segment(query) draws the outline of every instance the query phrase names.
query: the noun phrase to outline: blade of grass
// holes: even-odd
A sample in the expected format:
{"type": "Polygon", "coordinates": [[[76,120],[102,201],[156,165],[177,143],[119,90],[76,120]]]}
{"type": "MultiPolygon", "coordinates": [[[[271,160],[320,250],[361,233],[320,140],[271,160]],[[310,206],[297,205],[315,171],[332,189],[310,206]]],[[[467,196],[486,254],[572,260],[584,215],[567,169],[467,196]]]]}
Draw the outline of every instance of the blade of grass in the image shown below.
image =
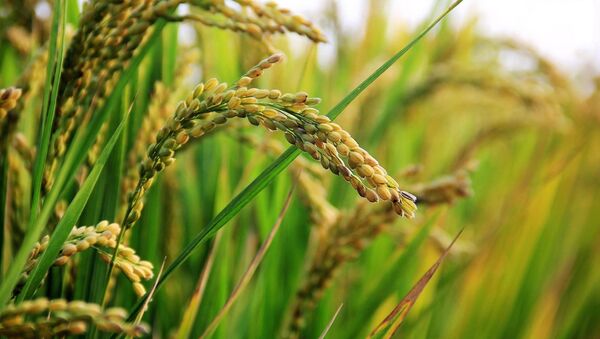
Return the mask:
{"type": "MultiPolygon", "coordinates": [[[[167,268],[164,275],[156,288],[160,288],[171,275],[192,253],[196,248],[211,237],[232,218],[259,193],[266,187],[300,154],[300,150],[292,146],[285,151],[279,158],[268,167],[250,184],[239,194],[185,247],[181,253],[167,268]]],[[[378,68],[367,78],[356,87],[335,106],[327,115],[330,119],[334,119],[361,93],[419,41],[438,23],[463,0],[458,0],[451,5],[448,9],[434,20],[430,25],[414,38],[404,47],[378,68]]],[[[130,317],[138,312],[146,296],[135,305],[131,313],[130,317]]]]}
{"type": "Polygon", "coordinates": [[[0,154],[0,279],[2,279],[4,270],[3,268],[4,256],[5,229],[6,225],[5,226],[6,219],[5,215],[6,211],[7,197],[8,170],[8,158],[6,153],[4,154],[0,154]]]}
{"type": "MultiPolygon", "coordinates": [[[[121,109],[116,110],[111,116],[108,122],[110,132],[115,129],[127,114],[127,124],[120,136],[105,166],[105,170],[95,190],[90,199],[92,203],[100,199],[100,202],[95,202],[100,206],[99,217],[89,222],[92,224],[98,220],[115,220],[118,210],[121,185],[109,183],[117,183],[121,182],[126,151],[125,148],[125,143],[127,139],[127,127],[131,122],[130,118],[137,98],[137,93],[134,94],[130,108],[127,107],[129,86],[121,98],[121,109]],[[96,192],[101,193],[96,198],[96,192]],[[101,187],[104,182],[105,186],[101,187]]],[[[102,283],[102,278],[106,275],[107,268],[99,258],[97,253],[93,253],[89,267],[90,271],[86,277],[84,282],[89,288],[89,293],[85,299],[97,303],[102,303],[100,296],[105,287],[102,283]]]]}
{"type": "Polygon", "coordinates": [[[68,237],[73,227],[77,222],[109,157],[122,132],[127,120],[128,114],[126,114],[102,151],[96,163],[73,200],[69,205],[64,215],[57,225],[48,245],[31,274],[17,300],[21,301],[31,297],[53,263],[61,249],[64,242],[68,237]]]}
{"type": "Polygon", "coordinates": [[[67,0],[66,3],[68,3],[67,18],[67,22],[75,27],[77,27],[79,23],[80,16],[79,5],[78,0],[67,0]]]}
{"type": "Polygon", "coordinates": [[[157,282],[158,282],[163,272],[165,266],[166,260],[166,256],[163,260],[160,268],[155,282],[152,287],[152,289],[148,292],[149,296],[143,306],[142,311],[135,320],[135,324],[139,324],[141,321],[145,310],[147,310],[149,304],[156,291],[157,286],[157,282]]]}
{"type": "MultiPolygon", "coordinates": [[[[125,86],[134,75],[136,71],[139,67],[143,60],[145,55],[149,52],[154,45],[160,42],[162,32],[168,22],[163,19],[160,19],[155,23],[154,28],[145,45],[140,48],[139,52],[131,61],[131,65],[123,74],[115,88],[115,92],[120,94],[125,90],[125,86]]],[[[111,259],[107,275],[103,278],[103,282],[102,286],[108,286],[108,281],[112,272],[114,264],[115,255],[118,248],[118,244],[111,259]]],[[[99,301],[100,300],[104,301],[106,293],[106,288],[101,293],[99,301]]],[[[117,241],[119,245],[123,232],[121,232],[117,241]]],[[[115,102],[116,98],[114,98],[115,102]]]]}
{"type": "Polygon", "coordinates": [[[461,230],[437,260],[419,280],[408,293],[384,320],[369,334],[369,338],[379,337],[390,338],[395,334],[420,295],[443,261],[458,238],[459,238],[463,231],[461,230]]]}
{"type": "Polygon", "coordinates": [[[236,285],[226,303],[204,331],[200,338],[206,338],[212,334],[219,324],[220,321],[225,315],[247,286],[262,261],[274,238],[278,231],[291,202],[292,194],[295,187],[292,187],[289,192],[282,208],[278,216],[276,221],[266,239],[261,246],[253,259],[242,276],[238,284],[236,285]]]}
{"type": "MultiPolygon", "coordinates": [[[[0,287],[0,307],[9,301],[12,291],[18,280],[22,269],[27,259],[29,252],[41,234],[43,227],[31,227],[37,216],[39,204],[44,166],[49,147],[51,130],[54,119],[59,86],[62,69],[65,40],[65,28],[67,5],[61,1],[55,1],[52,28],[50,34],[48,61],[46,72],[41,120],[40,133],[33,173],[32,193],[30,219],[28,231],[19,250],[15,256],[0,287]]],[[[1,216],[4,221],[4,212],[1,216]]]]}
{"type": "Polygon", "coordinates": [[[218,247],[221,241],[221,232],[216,236],[207,259],[202,270],[196,287],[188,305],[184,313],[176,338],[186,339],[190,337],[191,331],[201,302],[204,294],[213,265],[217,250],[218,247]]]}
{"type": "MultiPolygon", "coordinates": [[[[407,86],[415,69],[422,60],[431,57],[423,51],[425,46],[422,45],[414,49],[411,54],[405,60],[405,66],[402,70],[398,78],[390,89],[390,93],[387,97],[382,112],[378,114],[376,123],[368,138],[368,145],[376,145],[385,135],[386,130],[392,122],[394,118],[398,118],[402,116],[406,108],[403,94],[407,92],[407,86]]],[[[426,26],[442,6],[443,0],[436,0],[433,4],[429,13],[425,19],[418,25],[419,29],[426,26]]]]}
{"type": "Polygon", "coordinates": [[[343,302],[337,309],[332,318],[329,322],[326,327],[323,331],[319,337],[319,339],[324,339],[330,330],[332,326],[340,312],[343,306],[343,302]]]}
{"type": "Polygon", "coordinates": [[[35,161],[33,175],[32,195],[30,221],[35,219],[38,213],[44,167],[49,148],[59,89],[59,83],[62,71],[63,57],[64,51],[65,27],[67,12],[67,4],[57,0],[54,5],[54,14],[53,23],[49,45],[48,60],[44,90],[44,95],[41,119],[41,126],[40,130],[41,134],[38,139],[37,155],[35,161]]]}
{"type": "Polygon", "coordinates": [[[332,120],[339,115],[353,100],[369,86],[398,60],[405,54],[418,42],[432,29],[447,15],[457,6],[463,1],[461,0],[457,0],[448,7],[448,9],[441,14],[429,25],[423,30],[404,47],[383,64],[365,80],[356,87],[339,103],[332,109],[328,115],[332,120]]]}
{"type": "MultiPolygon", "coordinates": [[[[109,158],[106,167],[106,172],[110,181],[116,183],[121,182],[126,153],[127,127],[125,129],[117,142],[113,152],[109,158]]],[[[105,189],[103,196],[102,208],[100,213],[102,219],[112,220],[116,217],[119,205],[119,199],[121,187],[117,184],[113,185],[108,185],[105,189]]],[[[109,124],[109,130],[113,130],[119,126],[120,123],[125,117],[128,123],[135,103],[137,98],[137,93],[135,93],[130,108],[128,108],[124,98],[123,99],[122,109],[116,110],[116,114],[112,114],[109,124]]]]}
{"type": "MultiPolygon", "coordinates": [[[[401,252],[388,258],[388,263],[379,270],[383,272],[379,277],[375,277],[367,282],[361,295],[355,299],[352,306],[362,311],[356,313],[353,322],[346,325],[343,329],[341,334],[342,338],[364,330],[364,324],[368,323],[377,309],[379,303],[389,295],[389,291],[385,286],[392,286],[400,275],[409,276],[413,276],[416,263],[419,252],[429,235],[432,228],[442,219],[442,213],[439,212],[434,214],[420,226],[418,231],[411,241],[405,245],[401,252]]],[[[403,280],[396,288],[399,294],[411,288],[403,280]]]]}

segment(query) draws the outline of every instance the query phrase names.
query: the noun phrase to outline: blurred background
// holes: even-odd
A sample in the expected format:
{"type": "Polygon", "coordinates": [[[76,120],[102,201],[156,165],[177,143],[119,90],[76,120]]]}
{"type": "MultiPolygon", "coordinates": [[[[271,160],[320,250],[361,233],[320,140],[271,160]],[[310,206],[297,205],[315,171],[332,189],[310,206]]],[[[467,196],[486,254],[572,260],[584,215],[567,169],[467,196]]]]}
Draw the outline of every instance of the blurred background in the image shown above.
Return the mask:
{"type": "MultiPolygon", "coordinates": [[[[535,48],[562,67],[581,73],[583,68],[597,70],[600,66],[600,3],[593,0],[574,0],[567,3],[559,0],[512,0],[504,1],[484,0],[470,1],[466,0],[460,5],[460,9],[454,12],[452,20],[455,26],[460,26],[471,20],[477,20],[478,31],[489,35],[513,37],[535,48]]],[[[379,9],[391,19],[390,32],[402,26],[415,26],[425,19],[432,9],[440,1],[430,0],[419,1],[401,0],[391,0],[386,2],[381,2],[379,9]]],[[[363,34],[365,26],[365,14],[368,10],[369,0],[349,0],[338,3],[337,10],[343,29],[358,34],[363,34]]],[[[281,5],[312,18],[319,18],[326,20],[322,15],[327,6],[327,2],[317,1],[302,1],[284,0],[279,2],[281,5]]]]}
{"type": "MultiPolygon", "coordinates": [[[[363,338],[393,309],[441,254],[460,230],[465,229],[399,329],[398,336],[413,338],[600,338],[600,78],[600,2],[593,0],[531,0],[523,1],[465,0],[450,16],[361,95],[337,119],[406,189],[419,197],[419,210],[414,220],[397,219],[385,209],[365,205],[340,178],[326,175],[303,158],[299,159],[221,232],[214,242],[194,255],[155,298],[161,308],[150,308],[145,317],[159,337],[177,333],[184,314],[191,319],[190,336],[201,335],[218,312],[271,229],[293,180],[299,183],[283,224],[252,281],[210,337],[270,338],[285,333],[316,339],[342,306],[327,336],[331,338],[363,338]],[[204,280],[207,286],[200,300],[191,298],[204,280]]],[[[325,113],[449,5],[444,1],[373,0],[307,1],[277,0],[279,4],[305,16],[322,28],[329,42],[317,45],[294,34],[272,36],[271,45],[287,54],[286,62],[273,68],[260,80],[260,86],[291,92],[302,90],[324,99],[318,108],[325,113]]],[[[131,246],[158,267],[162,257],[172,258],[242,188],[254,178],[285,148],[283,138],[240,124],[234,125],[186,150],[152,190],[131,246]]],[[[268,53],[266,47],[247,36],[187,22],[168,26],[161,46],[154,48],[136,85],[147,90],[167,74],[179,76],[181,81],[166,81],[171,103],[184,98],[198,80],[213,77],[232,82],[268,53]],[[176,72],[165,72],[165,53],[177,53],[176,72]]],[[[16,82],[36,45],[18,44],[19,38],[2,36],[2,87],[16,82]]],[[[39,2],[35,7],[36,30],[22,29],[42,45],[49,6],[39,2]]],[[[130,292],[116,290],[113,303],[126,306],[134,303],[130,292]]],[[[153,99],[149,90],[137,100],[134,110],[144,112],[153,99]]],[[[189,6],[181,5],[180,14],[194,11],[189,6]]]]}

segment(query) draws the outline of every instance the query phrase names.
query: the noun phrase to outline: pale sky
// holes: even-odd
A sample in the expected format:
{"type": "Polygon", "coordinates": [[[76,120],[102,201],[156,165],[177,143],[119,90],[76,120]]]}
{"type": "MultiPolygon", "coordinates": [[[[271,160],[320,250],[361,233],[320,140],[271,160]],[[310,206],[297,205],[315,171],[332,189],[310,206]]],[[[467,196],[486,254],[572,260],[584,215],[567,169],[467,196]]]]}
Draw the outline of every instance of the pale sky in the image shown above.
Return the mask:
{"type": "MultiPolygon", "coordinates": [[[[600,73],[600,0],[464,0],[451,15],[455,23],[460,24],[476,15],[481,31],[492,35],[509,36],[532,45],[546,56],[558,63],[563,69],[586,72],[600,73]]],[[[380,9],[387,12],[395,21],[415,25],[427,16],[435,0],[390,0],[390,7],[380,9]]],[[[338,0],[344,27],[353,30],[362,28],[367,0],[338,0]]],[[[312,18],[319,15],[324,4],[322,0],[276,0],[280,5],[312,18]]]]}

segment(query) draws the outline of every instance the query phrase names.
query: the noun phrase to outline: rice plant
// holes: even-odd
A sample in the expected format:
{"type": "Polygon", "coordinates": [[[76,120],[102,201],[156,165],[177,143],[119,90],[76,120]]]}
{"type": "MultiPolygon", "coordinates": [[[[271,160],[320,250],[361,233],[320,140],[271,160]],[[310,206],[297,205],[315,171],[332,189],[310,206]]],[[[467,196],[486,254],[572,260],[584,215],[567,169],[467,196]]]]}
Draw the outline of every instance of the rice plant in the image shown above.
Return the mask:
{"type": "Polygon", "coordinates": [[[600,271],[594,264],[600,238],[594,223],[597,207],[598,130],[600,102],[598,84],[585,96],[571,77],[533,49],[515,40],[480,35],[475,24],[456,28],[447,24],[461,0],[435,9],[420,28],[389,31],[380,0],[369,1],[364,37],[342,32],[333,0],[323,18],[306,18],[274,3],[251,0],[129,0],[51,1],[3,1],[0,12],[0,337],[136,337],[215,338],[498,337],[594,337],[600,330],[600,271]],[[320,63],[316,53],[326,43],[336,47],[332,63],[320,63]],[[502,61],[506,53],[520,56],[526,67],[514,69],[502,61]]]}

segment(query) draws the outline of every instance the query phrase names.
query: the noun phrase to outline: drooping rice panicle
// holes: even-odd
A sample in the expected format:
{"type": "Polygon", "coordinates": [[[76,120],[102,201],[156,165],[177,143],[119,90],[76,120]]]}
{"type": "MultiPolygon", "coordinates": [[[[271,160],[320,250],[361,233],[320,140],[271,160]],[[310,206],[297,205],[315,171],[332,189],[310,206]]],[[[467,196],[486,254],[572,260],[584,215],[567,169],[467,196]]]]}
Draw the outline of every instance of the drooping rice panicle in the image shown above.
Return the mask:
{"type": "Polygon", "coordinates": [[[69,301],[62,299],[49,300],[45,298],[40,298],[33,300],[28,300],[16,305],[12,304],[0,310],[0,335],[12,338],[42,338],[71,335],[84,335],[92,324],[98,331],[126,335],[132,337],[139,337],[149,333],[148,325],[130,323],[126,321],[127,315],[126,311],[120,308],[114,308],[102,309],[99,305],[80,301],[69,301]]]}
{"type": "Polygon", "coordinates": [[[235,7],[222,0],[203,1],[193,0],[191,2],[206,10],[199,15],[188,15],[181,17],[174,17],[170,19],[183,20],[188,19],[198,21],[204,25],[246,34],[254,39],[264,43],[271,52],[275,50],[269,41],[269,37],[274,34],[281,34],[287,32],[293,32],[306,37],[316,43],[325,42],[327,39],[320,29],[315,26],[312,22],[301,16],[293,13],[287,9],[281,8],[274,2],[268,2],[264,4],[251,0],[235,0],[235,7]]]}
{"type": "Polygon", "coordinates": [[[178,6],[183,1],[177,0],[156,1],[152,0],[128,0],[124,1],[96,1],[85,3],[80,26],[72,41],[66,54],[61,79],[57,115],[53,129],[54,143],[49,154],[44,175],[44,190],[48,192],[54,181],[53,177],[60,159],[64,155],[74,129],[77,124],[89,119],[91,113],[103,104],[119,76],[127,66],[149,30],[155,21],[178,6]]]}
{"type": "Polygon", "coordinates": [[[129,197],[129,204],[123,224],[125,229],[131,228],[139,218],[143,205],[143,195],[152,184],[156,174],[175,161],[175,152],[192,138],[201,137],[218,125],[225,124],[229,119],[238,118],[246,119],[250,124],[264,127],[269,130],[283,132],[288,141],[320,162],[323,167],[342,177],[352,185],[359,195],[372,202],[383,200],[391,200],[397,214],[411,218],[416,210],[415,197],[399,188],[398,184],[372,156],[358,145],[348,132],[312,107],[321,101],[316,98],[311,98],[304,92],[284,94],[276,89],[262,89],[246,87],[265,70],[281,60],[282,56],[277,54],[262,61],[248,72],[232,87],[213,78],[197,86],[192,95],[178,105],[175,113],[160,130],[153,145],[149,147],[146,158],[141,162],[139,170],[139,181],[129,197]]]}
{"type": "Polygon", "coordinates": [[[1,25],[3,30],[0,35],[0,45],[6,46],[10,46],[19,53],[19,56],[25,57],[29,56],[36,47],[43,44],[47,39],[49,35],[49,21],[47,17],[37,15],[36,8],[40,1],[34,0],[30,0],[16,1],[8,0],[2,2],[2,20],[1,25]]]}
{"type": "MultiPolygon", "coordinates": [[[[103,221],[94,226],[89,226],[75,227],[72,231],[60,250],[59,255],[54,262],[54,266],[62,266],[68,263],[74,255],[92,248],[96,250],[104,261],[110,262],[110,257],[111,249],[115,249],[117,236],[121,232],[121,228],[118,224],[103,221]]],[[[153,276],[153,265],[149,262],[141,259],[136,255],[135,250],[125,245],[121,244],[118,250],[115,265],[132,283],[135,292],[139,297],[145,293],[145,289],[141,282],[143,280],[150,280],[153,276]]],[[[36,244],[28,259],[27,264],[22,274],[21,280],[14,292],[18,293],[20,288],[24,285],[29,274],[33,269],[42,253],[44,252],[48,245],[50,237],[46,235],[41,241],[36,244]]]]}

